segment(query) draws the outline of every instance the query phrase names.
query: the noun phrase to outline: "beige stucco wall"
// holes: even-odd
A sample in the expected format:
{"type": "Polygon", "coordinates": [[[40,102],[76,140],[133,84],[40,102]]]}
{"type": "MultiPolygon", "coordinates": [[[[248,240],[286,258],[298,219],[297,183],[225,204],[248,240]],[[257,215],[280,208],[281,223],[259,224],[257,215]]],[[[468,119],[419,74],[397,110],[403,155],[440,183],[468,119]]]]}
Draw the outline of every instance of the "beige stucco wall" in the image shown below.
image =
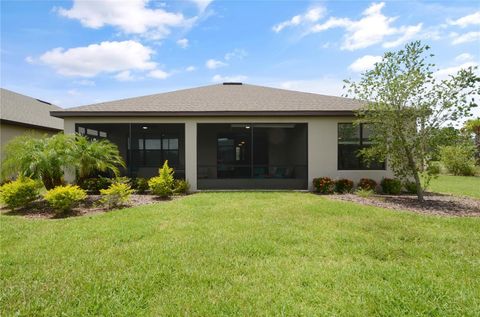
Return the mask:
{"type": "Polygon", "coordinates": [[[197,189],[197,149],[196,145],[197,133],[197,123],[308,123],[308,177],[309,189],[311,189],[312,178],[326,176],[334,178],[349,178],[356,182],[361,178],[366,177],[374,179],[378,181],[385,177],[392,177],[391,171],[367,171],[363,170],[355,171],[341,171],[337,170],[337,124],[340,122],[351,122],[355,118],[341,117],[212,117],[170,118],[148,117],[137,117],[133,118],[125,117],[98,117],[94,118],[86,117],[82,118],[65,118],[64,123],[65,129],[65,133],[75,133],[75,123],[185,123],[185,155],[186,163],[185,169],[186,177],[194,191],[197,189]]]}
{"type": "Polygon", "coordinates": [[[0,159],[4,160],[3,159],[4,153],[4,148],[7,143],[14,138],[18,136],[22,135],[26,133],[32,133],[32,134],[40,137],[46,135],[44,134],[51,135],[57,133],[51,130],[47,130],[36,128],[30,128],[25,126],[9,124],[10,123],[0,123],[0,159]]]}

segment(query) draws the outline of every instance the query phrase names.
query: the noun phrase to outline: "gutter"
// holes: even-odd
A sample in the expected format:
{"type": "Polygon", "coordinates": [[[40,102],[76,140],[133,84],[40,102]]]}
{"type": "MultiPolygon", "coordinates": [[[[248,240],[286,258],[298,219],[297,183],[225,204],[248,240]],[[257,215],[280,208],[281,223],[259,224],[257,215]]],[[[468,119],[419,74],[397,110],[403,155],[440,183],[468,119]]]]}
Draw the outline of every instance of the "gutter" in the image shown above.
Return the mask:
{"type": "Polygon", "coordinates": [[[13,125],[20,126],[28,128],[39,129],[45,130],[53,132],[59,132],[64,130],[62,129],[56,128],[43,126],[39,125],[32,124],[28,123],[21,122],[8,120],[4,119],[0,119],[0,123],[4,124],[8,124],[13,125]]]}
{"type": "Polygon", "coordinates": [[[184,111],[180,112],[166,111],[50,111],[51,116],[60,118],[71,117],[220,117],[243,116],[269,116],[274,117],[297,116],[354,116],[355,112],[352,110],[338,111],[340,110],[326,110],[322,111],[184,111]]]}

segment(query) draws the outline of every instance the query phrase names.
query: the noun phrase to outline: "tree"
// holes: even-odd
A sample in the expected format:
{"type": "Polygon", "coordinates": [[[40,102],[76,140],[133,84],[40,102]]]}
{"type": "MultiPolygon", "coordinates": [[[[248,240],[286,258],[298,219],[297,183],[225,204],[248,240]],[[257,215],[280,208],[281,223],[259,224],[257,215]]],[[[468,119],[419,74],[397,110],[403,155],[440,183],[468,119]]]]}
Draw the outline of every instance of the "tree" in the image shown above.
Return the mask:
{"type": "Polygon", "coordinates": [[[2,177],[11,176],[23,176],[41,180],[47,190],[51,189],[63,183],[63,178],[65,170],[77,171],[78,178],[77,181],[81,182],[95,171],[105,172],[106,171],[112,171],[117,177],[119,173],[118,166],[126,166],[118,150],[117,146],[107,140],[90,140],[83,136],[65,135],[62,132],[51,137],[39,137],[31,134],[17,137],[8,143],[5,149],[6,154],[2,164],[2,177]]]}
{"type": "Polygon", "coordinates": [[[74,137],[60,133],[50,137],[41,137],[31,134],[20,136],[15,138],[8,143],[5,149],[5,156],[2,165],[2,177],[14,175],[28,177],[41,180],[47,190],[62,184],[63,180],[64,170],[72,166],[72,153],[74,146],[74,137]]]}
{"type": "Polygon", "coordinates": [[[478,94],[480,79],[476,73],[478,68],[470,67],[459,71],[447,79],[441,80],[436,79],[433,71],[434,65],[427,60],[435,55],[427,53],[430,48],[418,41],[406,45],[404,49],[394,52],[386,52],[381,61],[375,64],[374,69],[364,72],[359,81],[345,80],[346,95],[361,100],[363,104],[357,113],[357,123],[369,123],[371,128],[373,145],[362,150],[360,154],[367,161],[387,159],[390,167],[398,178],[415,181],[418,199],[423,202],[423,187],[421,181],[422,172],[426,178],[425,187],[431,175],[428,168],[431,160],[426,153],[426,148],[434,146],[432,131],[456,121],[461,118],[470,116],[472,108],[477,106],[472,96],[478,94]]]}
{"type": "Polygon", "coordinates": [[[77,174],[77,183],[81,184],[84,180],[92,175],[96,171],[102,172],[111,171],[117,176],[119,175],[119,166],[124,167],[126,166],[122,158],[116,145],[107,140],[89,140],[86,136],[77,135],[75,138],[75,145],[73,153],[73,160],[75,163],[77,174]]]}
{"type": "Polygon", "coordinates": [[[440,160],[440,148],[446,146],[454,146],[459,144],[468,143],[468,139],[462,131],[451,126],[441,127],[437,129],[432,129],[431,141],[431,145],[427,149],[426,155],[428,155],[431,159],[436,161],[440,160]]]}
{"type": "Polygon", "coordinates": [[[465,123],[464,130],[468,133],[473,133],[474,135],[474,140],[476,148],[476,152],[475,155],[477,163],[478,164],[480,164],[480,118],[476,118],[478,119],[473,119],[469,120],[465,123]]]}

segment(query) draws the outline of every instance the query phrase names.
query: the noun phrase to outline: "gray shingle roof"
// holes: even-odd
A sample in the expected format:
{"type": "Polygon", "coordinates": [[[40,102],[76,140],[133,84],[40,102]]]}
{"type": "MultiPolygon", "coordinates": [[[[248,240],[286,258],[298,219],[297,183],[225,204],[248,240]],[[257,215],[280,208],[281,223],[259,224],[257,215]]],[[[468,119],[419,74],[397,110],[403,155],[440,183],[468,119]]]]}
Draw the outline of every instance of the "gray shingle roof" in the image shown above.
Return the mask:
{"type": "Polygon", "coordinates": [[[13,122],[59,130],[63,130],[63,120],[50,115],[50,111],[56,111],[61,110],[61,108],[37,99],[20,94],[14,92],[6,89],[0,88],[0,119],[13,122]]]}
{"type": "Polygon", "coordinates": [[[351,112],[359,107],[361,103],[353,99],[316,94],[245,84],[219,84],[145,96],[83,106],[63,110],[52,114],[59,117],[68,116],[89,115],[93,116],[102,115],[112,116],[126,114],[132,115],[136,114],[163,115],[209,115],[220,114],[225,115],[236,114],[240,115],[247,113],[253,115],[283,113],[293,114],[298,113],[324,113],[351,112]]]}

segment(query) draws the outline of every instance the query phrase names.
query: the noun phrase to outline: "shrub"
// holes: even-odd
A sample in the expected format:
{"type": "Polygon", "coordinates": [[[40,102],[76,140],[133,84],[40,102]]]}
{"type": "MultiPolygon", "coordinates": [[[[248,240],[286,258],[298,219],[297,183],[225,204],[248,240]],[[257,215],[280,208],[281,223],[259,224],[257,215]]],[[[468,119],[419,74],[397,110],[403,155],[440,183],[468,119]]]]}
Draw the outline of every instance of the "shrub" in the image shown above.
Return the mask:
{"type": "Polygon", "coordinates": [[[45,200],[49,203],[51,207],[60,212],[65,212],[70,210],[80,202],[84,200],[87,196],[86,192],[78,186],[74,185],[68,185],[64,186],[58,186],[46,192],[44,195],[45,200]]]}
{"type": "Polygon", "coordinates": [[[74,146],[70,154],[77,172],[78,179],[78,183],[82,183],[83,179],[87,178],[96,172],[107,172],[112,173],[117,177],[120,173],[119,167],[126,167],[125,163],[116,145],[106,139],[89,139],[88,137],[80,135],[75,135],[74,146]]]}
{"type": "Polygon", "coordinates": [[[182,179],[178,179],[174,181],[174,192],[178,194],[187,194],[189,190],[190,186],[190,185],[188,182],[188,181],[182,179]]]}
{"type": "Polygon", "coordinates": [[[368,190],[375,191],[377,184],[373,179],[365,178],[361,178],[357,186],[360,189],[364,190],[368,190]]]}
{"type": "Polygon", "coordinates": [[[441,163],[437,161],[433,161],[429,163],[427,167],[427,171],[432,175],[437,175],[441,173],[441,163]]]}
{"type": "Polygon", "coordinates": [[[352,180],[346,179],[340,179],[335,182],[335,191],[338,193],[348,193],[352,191],[353,189],[354,184],[352,180]]]}
{"type": "Polygon", "coordinates": [[[113,208],[127,203],[133,191],[128,183],[117,182],[110,185],[108,189],[104,189],[100,190],[102,197],[100,200],[101,203],[108,206],[108,208],[113,208]]]}
{"type": "Polygon", "coordinates": [[[151,178],[148,182],[150,188],[152,193],[162,198],[166,198],[170,197],[173,193],[174,187],[173,168],[168,167],[168,159],[164,164],[162,168],[159,169],[159,176],[151,178]]]}
{"type": "Polygon", "coordinates": [[[445,146],[440,149],[441,161],[447,170],[454,175],[469,176],[473,176],[475,173],[475,161],[474,157],[475,151],[475,147],[471,145],[461,144],[460,145],[450,146],[445,146]]]}
{"type": "Polygon", "coordinates": [[[366,189],[360,188],[355,191],[355,193],[356,195],[363,198],[367,198],[372,196],[373,194],[374,196],[374,190],[370,189],[366,189]]]}
{"type": "Polygon", "coordinates": [[[132,179],[130,179],[130,178],[126,176],[121,176],[123,177],[117,177],[112,179],[112,183],[121,183],[129,185],[131,185],[132,181],[132,179]]]}
{"type": "Polygon", "coordinates": [[[144,178],[136,178],[132,180],[132,187],[136,192],[138,194],[144,194],[148,191],[149,187],[148,180],[144,178]]]}
{"type": "Polygon", "coordinates": [[[96,178],[90,178],[83,180],[79,186],[90,194],[99,194],[102,189],[107,189],[113,182],[113,180],[109,178],[103,177],[100,177],[96,178]]]}
{"type": "Polygon", "coordinates": [[[75,138],[71,135],[66,135],[59,133],[50,137],[40,137],[34,134],[26,134],[17,137],[8,142],[5,148],[5,156],[1,165],[2,175],[8,177],[14,175],[29,177],[42,181],[46,189],[51,189],[63,183],[64,170],[72,166],[73,162],[71,154],[75,138]]]}
{"type": "Polygon", "coordinates": [[[417,189],[416,184],[415,182],[407,181],[404,183],[404,187],[407,193],[411,194],[415,194],[417,193],[417,189]]]}
{"type": "Polygon", "coordinates": [[[313,179],[313,185],[316,192],[323,194],[330,194],[334,192],[335,187],[335,183],[331,178],[327,177],[320,177],[322,178],[317,178],[313,179]]]}
{"type": "Polygon", "coordinates": [[[396,195],[400,194],[402,187],[401,181],[397,179],[384,178],[381,182],[382,192],[386,194],[396,195]]]}
{"type": "Polygon", "coordinates": [[[37,182],[29,178],[20,178],[16,180],[6,183],[0,187],[0,201],[8,207],[13,211],[16,207],[25,207],[30,203],[38,198],[39,194],[40,184],[37,182]]]}

